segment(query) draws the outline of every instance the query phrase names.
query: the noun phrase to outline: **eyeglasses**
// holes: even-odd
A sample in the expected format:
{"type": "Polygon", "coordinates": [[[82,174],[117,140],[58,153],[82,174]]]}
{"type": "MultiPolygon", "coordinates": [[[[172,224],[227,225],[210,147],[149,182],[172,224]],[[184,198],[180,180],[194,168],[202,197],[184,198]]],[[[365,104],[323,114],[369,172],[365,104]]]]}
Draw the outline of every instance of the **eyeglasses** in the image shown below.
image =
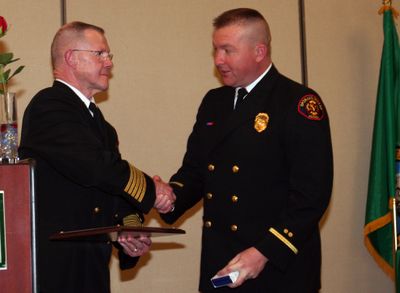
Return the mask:
{"type": "Polygon", "coordinates": [[[89,50],[83,49],[72,49],[71,51],[89,52],[94,54],[97,57],[103,60],[109,59],[110,60],[114,59],[113,58],[113,54],[106,51],[89,50]]]}

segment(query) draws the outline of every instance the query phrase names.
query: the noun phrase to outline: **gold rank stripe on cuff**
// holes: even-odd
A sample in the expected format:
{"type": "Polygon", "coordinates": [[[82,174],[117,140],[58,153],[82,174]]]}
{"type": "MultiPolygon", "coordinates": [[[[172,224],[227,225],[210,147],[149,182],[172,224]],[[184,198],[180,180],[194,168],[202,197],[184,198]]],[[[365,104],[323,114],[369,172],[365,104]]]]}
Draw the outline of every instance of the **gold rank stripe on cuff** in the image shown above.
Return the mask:
{"type": "Polygon", "coordinates": [[[141,227],[142,225],[142,223],[140,217],[136,214],[132,214],[123,218],[123,225],[127,226],[136,227],[141,227]]]}
{"type": "Polygon", "coordinates": [[[144,174],[138,169],[131,165],[130,166],[130,177],[124,189],[125,192],[129,194],[139,202],[142,202],[143,199],[145,194],[146,188],[146,180],[144,174]]]}
{"type": "Polygon", "coordinates": [[[176,181],[171,181],[173,182],[169,182],[169,184],[175,185],[182,188],[184,187],[184,184],[176,181]]]}
{"type": "Polygon", "coordinates": [[[298,254],[298,250],[290,241],[277,231],[273,228],[269,228],[269,232],[270,232],[275,236],[287,246],[296,254],[298,254]]]}

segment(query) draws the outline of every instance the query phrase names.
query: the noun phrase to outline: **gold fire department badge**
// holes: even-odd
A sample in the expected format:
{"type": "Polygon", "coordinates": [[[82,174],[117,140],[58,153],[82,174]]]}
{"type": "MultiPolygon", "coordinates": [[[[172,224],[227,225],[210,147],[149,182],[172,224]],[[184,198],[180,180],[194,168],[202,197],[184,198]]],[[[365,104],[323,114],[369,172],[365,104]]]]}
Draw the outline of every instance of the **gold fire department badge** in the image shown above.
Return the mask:
{"type": "Polygon", "coordinates": [[[254,123],[254,127],[257,132],[259,132],[259,133],[263,131],[267,128],[269,120],[269,115],[265,113],[259,113],[255,118],[254,123]]]}

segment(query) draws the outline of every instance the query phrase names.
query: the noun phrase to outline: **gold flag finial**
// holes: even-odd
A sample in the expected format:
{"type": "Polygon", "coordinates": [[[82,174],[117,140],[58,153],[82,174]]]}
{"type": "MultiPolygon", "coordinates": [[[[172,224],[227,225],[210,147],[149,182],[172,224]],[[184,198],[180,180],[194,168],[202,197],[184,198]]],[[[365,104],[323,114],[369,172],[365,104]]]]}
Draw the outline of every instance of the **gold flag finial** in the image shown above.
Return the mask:
{"type": "Polygon", "coordinates": [[[377,13],[382,14],[386,11],[391,10],[394,17],[397,18],[399,16],[399,12],[394,8],[392,6],[392,0],[382,0],[382,6],[377,13]]]}

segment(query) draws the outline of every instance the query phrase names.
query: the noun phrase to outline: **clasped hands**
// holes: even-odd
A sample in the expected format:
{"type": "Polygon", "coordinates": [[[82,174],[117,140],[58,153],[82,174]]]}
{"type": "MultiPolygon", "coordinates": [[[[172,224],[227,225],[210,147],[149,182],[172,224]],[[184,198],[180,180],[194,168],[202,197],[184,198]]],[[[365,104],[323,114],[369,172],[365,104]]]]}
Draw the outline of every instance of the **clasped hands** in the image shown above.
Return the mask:
{"type": "MultiPolygon", "coordinates": [[[[128,255],[132,257],[136,257],[141,256],[149,251],[152,243],[150,237],[143,235],[139,237],[135,237],[130,234],[132,233],[126,233],[122,232],[118,237],[118,241],[123,248],[124,252],[128,255]]],[[[171,212],[174,208],[174,204],[176,197],[172,189],[168,183],[163,182],[161,178],[157,175],[153,177],[153,181],[155,185],[156,193],[156,199],[154,204],[154,208],[158,210],[159,213],[166,213],[171,212]]]]}
{"type": "Polygon", "coordinates": [[[153,181],[155,185],[156,193],[156,199],[153,207],[157,209],[159,213],[166,213],[170,212],[174,210],[174,205],[176,198],[176,197],[171,186],[167,183],[163,182],[161,178],[156,175],[153,177],[153,181]]]}

